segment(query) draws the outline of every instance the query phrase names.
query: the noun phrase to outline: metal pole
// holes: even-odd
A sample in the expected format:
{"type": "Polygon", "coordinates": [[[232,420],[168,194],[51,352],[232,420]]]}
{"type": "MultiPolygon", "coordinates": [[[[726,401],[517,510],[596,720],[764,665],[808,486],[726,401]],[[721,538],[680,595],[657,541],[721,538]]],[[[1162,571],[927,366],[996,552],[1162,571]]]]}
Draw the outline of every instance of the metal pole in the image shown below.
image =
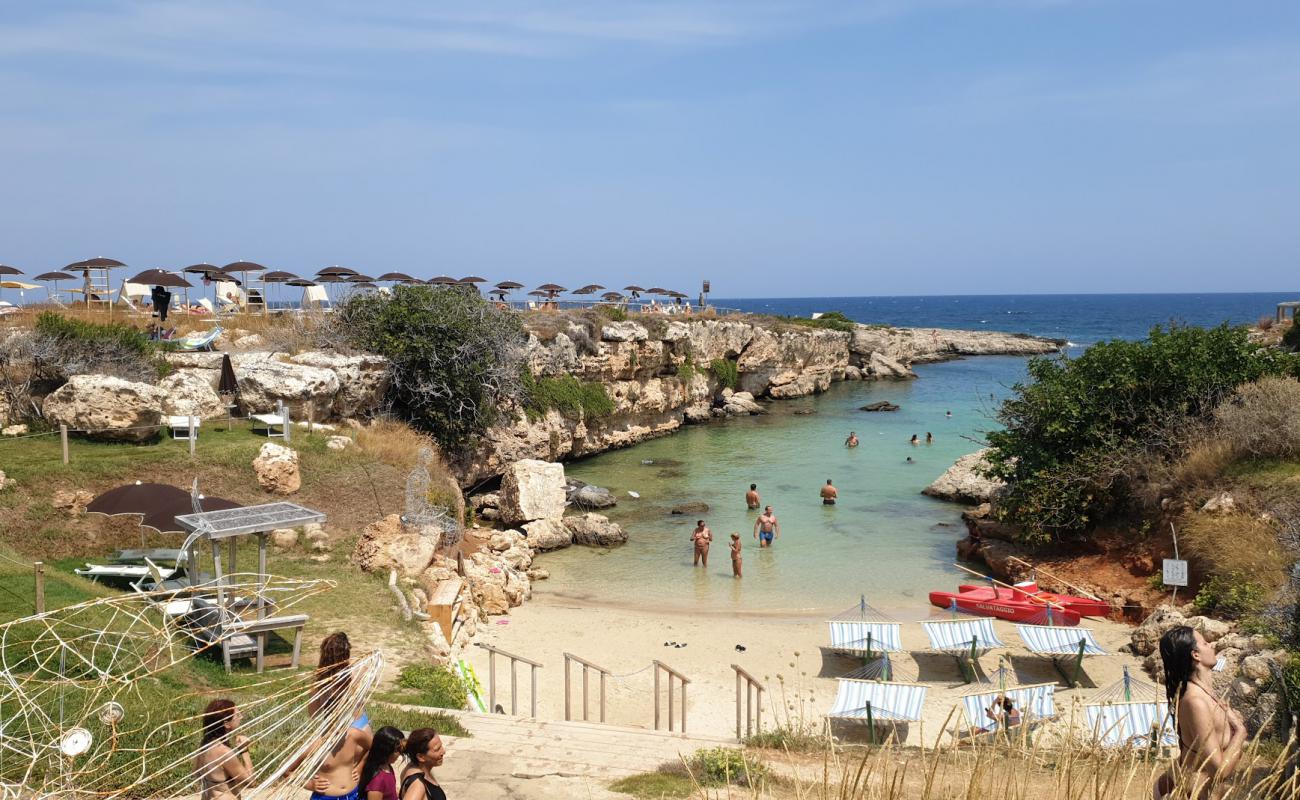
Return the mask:
{"type": "Polygon", "coordinates": [[[68,429],[66,424],[60,424],[60,435],[62,454],[62,460],[64,465],[69,464],[70,460],[69,456],[68,429]]]}
{"type": "Polygon", "coordinates": [[[34,596],[34,607],[37,614],[45,613],[45,576],[44,563],[37,560],[34,564],[35,579],[34,596]]]}

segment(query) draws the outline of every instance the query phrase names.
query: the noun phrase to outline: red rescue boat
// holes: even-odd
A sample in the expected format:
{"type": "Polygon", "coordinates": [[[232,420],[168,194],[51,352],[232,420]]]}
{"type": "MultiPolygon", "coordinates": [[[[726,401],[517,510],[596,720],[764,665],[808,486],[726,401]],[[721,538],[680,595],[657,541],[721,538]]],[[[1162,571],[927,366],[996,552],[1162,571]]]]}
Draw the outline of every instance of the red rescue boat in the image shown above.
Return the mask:
{"type": "Polygon", "coordinates": [[[960,585],[957,592],[936,591],[929,593],[930,603],[946,610],[954,607],[962,612],[999,618],[1021,623],[1072,626],[1078,625],[1081,617],[1104,617],[1110,613],[1110,605],[1096,599],[1045,592],[1039,589],[1035,581],[1024,581],[1009,588],[969,585],[960,585]]]}

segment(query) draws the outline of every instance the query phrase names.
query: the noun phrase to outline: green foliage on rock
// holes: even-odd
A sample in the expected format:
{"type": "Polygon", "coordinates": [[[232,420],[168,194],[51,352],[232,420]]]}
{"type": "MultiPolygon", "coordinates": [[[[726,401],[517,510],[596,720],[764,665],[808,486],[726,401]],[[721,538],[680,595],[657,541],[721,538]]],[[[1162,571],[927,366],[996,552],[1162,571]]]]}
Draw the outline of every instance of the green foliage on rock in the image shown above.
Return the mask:
{"type": "Polygon", "coordinates": [[[739,371],[737,362],[729,359],[717,358],[712,361],[709,367],[710,371],[722,387],[726,388],[735,389],[739,382],[739,371]]]}
{"type": "Polygon", "coordinates": [[[1228,576],[1216,575],[1203,583],[1194,598],[1194,604],[1201,614],[1237,619],[1260,610],[1264,605],[1268,593],[1262,586],[1243,575],[1236,574],[1228,576]]]}
{"type": "Polygon", "coordinates": [[[395,410],[417,427],[430,433],[449,455],[459,454],[496,419],[502,401],[519,399],[523,388],[520,381],[525,335],[517,314],[497,307],[461,287],[396,286],[392,294],[360,293],[341,303],[334,317],[339,331],[352,345],[387,357],[391,379],[390,398],[395,410]]]}
{"type": "Polygon", "coordinates": [[[598,382],[584,382],[571,375],[538,378],[525,371],[523,378],[525,410],[530,419],[540,418],[553,409],[570,418],[599,419],[613,414],[615,406],[604,385],[598,382]]]}
{"type": "Polygon", "coordinates": [[[1250,342],[1245,328],[1225,325],[1210,329],[1180,326],[1153,329],[1145,341],[1104,341],[1077,357],[1036,358],[1029,363],[1029,382],[1015,386],[1013,396],[1004,402],[997,417],[1005,429],[989,433],[991,473],[1009,483],[998,507],[1003,518],[1024,527],[1026,539],[1043,540],[1059,529],[1079,529],[1117,509],[1132,476],[1133,467],[1142,457],[1176,457],[1182,445],[1177,432],[1189,422],[1207,419],[1217,404],[1241,385],[1269,375],[1296,374],[1297,356],[1250,342]]]}
{"type": "Polygon", "coordinates": [[[146,332],[123,322],[95,323],[53,312],[43,312],[37,318],[33,332],[37,345],[38,358],[46,362],[41,368],[53,368],[64,378],[77,374],[95,373],[112,375],[130,380],[151,381],[170,372],[170,365],[156,358],[160,344],[150,339],[146,332]]]}
{"type": "Polygon", "coordinates": [[[1283,333],[1281,340],[1284,345],[1294,350],[1300,350],[1300,322],[1293,320],[1283,333]]]}
{"type": "Polygon", "coordinates": [[[822,314],[819,318],[815,319],[800,317],[782,317],[785,321],[806,327],[820,328],[844,332],[852,332],[856,324],[840,311],[831,311],[822,314]]]}
{"type": "Polygon", "coordinates": [[[417,696],[416,703],[437,708],[462,709],[467,705],[467,689],[465,682],[459,674],[449,667],[437,665],[416,663],[403,667],[398,678],[398,685],[403,689],[408,690],[417,696]]]}
{"type": "Polygon", "coordinates": [[[687,383],[694,379],[698,371],[693,359],[689,354],[684,361],[677,365],[676,372],[678,379],[685,383],[687,383]]]}

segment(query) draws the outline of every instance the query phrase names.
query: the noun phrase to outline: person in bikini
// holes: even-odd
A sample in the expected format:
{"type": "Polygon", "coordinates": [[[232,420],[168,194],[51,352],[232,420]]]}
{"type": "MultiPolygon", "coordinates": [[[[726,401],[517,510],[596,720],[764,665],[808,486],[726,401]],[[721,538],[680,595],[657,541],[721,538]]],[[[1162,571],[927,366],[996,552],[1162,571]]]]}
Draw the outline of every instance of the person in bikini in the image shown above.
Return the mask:
{"type": "Polygon", "coordinates": [[[195,760],[195,770],[201,785],[201,800],[239,800],[243,788],[253,781],[253,768],[249,751],[250,742],[247,736],[236,733],[242,720],[240,713],[234,702],[227,699],[217,699],[208,704],[202,715],[201,745],[195,760]]]}
{"type": "Polygon", "coordinates": [[[823,505],[835,505],[838,495],[838,490],[832,484],[832,479],[827,479],[826,483],[821,489],[820,494],[823,505]]]}
{"type": "Polygon", "coordinates": [[[761,504],[760,496],[757,491],[756,484],[751,483],[749,490],[745,497],[748,510],[754,510],[759,508],[761,504]]]}
{"type": "Polygon", "coordinates": [[[779,538],[779,522],[770,505],[768,505],[756,520],[754,528],[754,536],[760,543],[760,548],[771,547],[774,542],[775,538],[779,538]]]}
{"type": "Polygon", "coordinates": [[[694,546],[694,557],[693,566],[700,566],[702,561],[703,566],[707,569],[708,555],[712,539],[711,531],[705,524],[705,520],[697,520],[697,526],[691,534],[690,539],[694,546]]]}
{"type": "Polygon", "coordinates": [[[1213,800],[1223,797],[1228,789],[1227,783],[1236,769],[1248,736],[1242,717],[1214,693],[1212,671],[1217,661],[1215,650],[1197,631],[1187,626],[1179,626],[1162,635],[1159,647],[1164,669],[1168,705],[1173,712],[1180,748],[1180,755],[1172,768],[1159,777],[1154,788],[1154,797],[1159,800],[1173,796],[1177,784],[1190,791],[1189,797],[1213,800]]]}
{"type": "Polygon", "coordinates": [[[733,578],[742,578],[742,568],[741,541],[737,532],[730,535],[730,551],[733,570],[733,578]]]}

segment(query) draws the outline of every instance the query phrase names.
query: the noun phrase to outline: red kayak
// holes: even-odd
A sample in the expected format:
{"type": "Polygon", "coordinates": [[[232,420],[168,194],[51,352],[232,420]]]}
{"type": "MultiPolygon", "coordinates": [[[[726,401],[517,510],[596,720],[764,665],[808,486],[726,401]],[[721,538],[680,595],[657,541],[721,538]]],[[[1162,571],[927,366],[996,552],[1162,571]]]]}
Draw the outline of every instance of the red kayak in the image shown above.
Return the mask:
{"type": "Polygon", "coordinates": [[[1016,584],[1013,588],[997,588],[986,586],[960,585],[957,592],[934,591],[929,594],[930,602],[937,607],[948,609],[955,605],[958,610],[968,613],[999,618],[1021,623],[1078,626],[1081,617],[1105,617],[1111,610],[1107,603],[1089,598],[1051,593],[1040,590],[1034,580],[1016,584]]]}

